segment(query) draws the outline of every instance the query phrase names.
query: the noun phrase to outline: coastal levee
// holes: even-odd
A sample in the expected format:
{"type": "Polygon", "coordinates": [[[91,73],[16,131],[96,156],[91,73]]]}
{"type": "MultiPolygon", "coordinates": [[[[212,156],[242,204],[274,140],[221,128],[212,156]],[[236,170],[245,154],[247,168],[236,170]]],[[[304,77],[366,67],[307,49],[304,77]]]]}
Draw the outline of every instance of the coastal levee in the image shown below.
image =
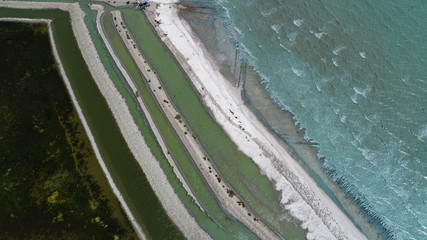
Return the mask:
{"type": "MultiPolygon", "coordinates": [[[[245,226],[259,238],[271,239],[275,238],[275,233],[259,219],[244,203],[234,192],[225,179],[223,179],[215,169],[213,164],[207,157],[208,155],[200,144],[196,139],[195,135],[191,128],[173,104],[173,102],[168,95],[163,89],[164,87],[155,72],[144,57],[140,53],[135,46],[131,34],[123,24],[119,24],[122,20],[120,13],[116,11],[112,13],[116,22],[117,29],[130,52],[138,67],[143,74],[145,82],[177,136],[179,141],[182,142],[196,168],[196,172],[200,172],[204,180],[214,196],[223,208],[225,212],[235,218],[245,226]]],[[[219,218],[216,222],[224,221],[219,218]]],[[[206,204],[203,206],[210,206],[206,204]]]]}
{"type": "MultiPolygon", "coordinates": [[[[179,147],[181,140],[177,138],[176,133],[169,126],[168,120],[164,117],[161,111],[157,107],[171,101],[166,98],[161,98],[160,104],[153,97],[151,91],[161,91],[160,83],[156,83],[155,88],[146,85],[143,83],[150,83],[154,84],[154,78],[150,77],[148,79],[141,77],[141,71],[154,73],[154,70],[144,68],[138,70],[131,62],[125,59],[130,59],[120,42],[114,42],[114,33],[109,32],[109,39],[122,62],[127,63],[125,66],[129,70],[138,92],[138,97],[142,99],[144,103],[147,107],[152,118],[156,120],[156,124],[168,148],[166,154],[172,156],[179,165],[180,170],[185,177],[185,181],[191,182],[192,190],[195,191],[204,209],[207,210],[207,215],[190,208],[192,215],[196,217],[198,224],[202,226],[210,235],[216,239],[229,239],[238,236],[247,236],[244,238],[253,238],[253,235],[242,227],[239,223],[232,220],[228,215],[224,213],[220,206],[210,192],[209,188],[204,185],[205,180],[199,175],[199,170],[194,165],[191,158],[186,153],[194,150],[190,148],[186,150],[179,147]]],[[[121,26],[116,28],[121,33],[123,38],[130,41],[131,34],[126,32],[124,25],[118,12],[114,12],[114,17],[106,16],[103,22],[104,28],[108,29],[114,23],[113,29],[117,32],[114,26],[121,26]]],[[[176,119],[177,114],[174,113],[172,118],[174,122],[179,122],[184,125],[182,118],[176,119]]],[[[193,139],[191,131],[186,132],[180,130],[181,134],[190,136],[193,139]]],[[[200,161],[209,162],[205,156],[199,156],[200,161]]],[[[233,201],[237,208],[242,209],[238,204],[236,198],[233,201]]],[[[145,63],[147,65],[145,60],[139,59],[138,63],[145,63]]],[[[134,53],[133,59],[138,59],[137,53],[134,53]]],[[[207,173],[209,167],[205,167],[207,173]]],[[[234,199],[227,196],[226,199],[234,199]]],[[[225,186],[222,191],[226,192],[225,186]]],[[[219,181],[215,177],[215,182],[219,181]]],[[[128,49],[133,47],[131,44],[128,49]]]]}
{"type": "MultiPolygon", "coordinates": [[[[188,136],[195,138],[208,154],[204,160],[211,161],[220,173],[222,178],[229,182],[233,189],[243,200],[244,205],[255,212],[256,218],[267,223],[283,236],[294,238],[304,238],[304,233],[293,224],[282,221],[276,221],[285,214],[280,208],[277,193],[267,179],[259,173],[258,168],[245,156],[238,150],[221,128],[217,125],[203,105],[187,78],[165,46],[160,42],[142,13],[129,9],[123,9],[124,24],[131,32],[135,47],[140,49],[148,61],[150,69],[155,72],[162,84],[156,86],[150,78],[149,85],[153,95],[159,91],[166,91],[171,101],[167,103],[160,99],[161,104],[168,108],[173,107],[168,105],[173,104],[181,115],[175,121],[188,127],[184,130],[188,136]]],[[[213,174],[214,170],[208,168],[203,171],[213,174]]]]}
{"type": "Polygon", "coordinates": [[[281,193],[280,198],[282,207],[288,211],[292,217],[301,221],[301,226],[309,231],[306,237],[310,239],[332,238],[345,239],[364,239],[365,237],[320,188],[315,183],[312,179],[279,144],[271,134],[244,105],[237,89],[232,86],[217,71],[208,54],[198,40],[189,29],[188,25],[177,17],[176,12],[178,8],[188,8],[180,4],[176,4],[169,0],[165,0],[158,4],[154,8],[148,15],[158,34],[178,60],[206,105],[216,120],[242,152],[251,157],[265,175],[273,182],[276,189],[281,193]]]}
{"type": "Polygon", "coordinates": [[[105,166],[104,172],[129,219],[141,239],[158,239],[321,239],[354,239],[360,234],[330,203],[325,195],[302,169],[293,162],[286,152],[276,148],[275,140],[258,128],[258,124],[243,105],[237,99],[239,89],[229,88],[212,68],[202,49],[195,47],[197,41],[176,16],[177,4],[167,0],[151,4],[145,11],[129,8],[118,8],[111,5],[132,5],[123,1],[108,4],[99,2],[59,3],[27,2],[0,2],[0,17],[52,18],[52,33],[64,73],[67,77],[93,141],[99,151],[99,163],[105,166]],[[188,41],[187,55],[180,50],[183,41],[188,41]],[[35,8],[39,10],[9,9],[16,8],[35,8]],[[194,59],[201,61],[194,65],[194,59]]]}

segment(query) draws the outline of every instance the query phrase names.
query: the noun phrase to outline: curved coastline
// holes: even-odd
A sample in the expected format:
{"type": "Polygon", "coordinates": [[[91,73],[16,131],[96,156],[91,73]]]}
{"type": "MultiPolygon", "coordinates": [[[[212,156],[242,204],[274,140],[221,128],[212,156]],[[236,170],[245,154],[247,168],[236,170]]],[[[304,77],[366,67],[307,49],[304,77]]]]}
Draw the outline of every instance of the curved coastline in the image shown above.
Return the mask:
{"type": "MultiPolygon", "coordinates": [[[[205,49],[197,43],[197,38],[191,34],[190,28],[177,17],[175,5],[169,6],[176,1],[160,1],[158,12],[160,16],[148,15],[153,24],[154,20],[162,21],[162,25],[156,29],[164,42],[174,54],[196,87],[204,102],[211,110],[216,120],[226,131],[242,152],[251,157],[265,174],[275,183],[276,189],[282,193],[282,204],[293,216],[302,222],[302,227],[308,229],[307,239],[317,239],[323,237],[330,239],[363,239],[364,237],[316,184],[306,172],[295,162],[268,131],[244,105],[240,95],[240,90],[233,87],[219,74],[205,49]]],[[[5,3],[10,3],[17,8],[60,8],[71,13],[73,29],[81,50],[85,60],[98,86],[108,103],[124,136],[129,147],[143,169],[156,193],[170,216],[188,238],[208,238],[180,202],[152,154],[146,155],[151,150],[140,146],[146,146],[143,138],[133,120],[123,99],[117,91],[103,68],[83,21],[84,14],[77,3],[66,5],[72,5],[69,9],[62,3],[43,5],[40,3],[0,2],[0,6],[5,3]],[[182,216],[190,218],[183,221],[182,216]],[[75,21],[81,21],[78,27],[75,21]]]]}
{"type": "MultiPolygon", "coordinates": [[[[152,26],[144,14],[129,8],[121,11],[127,28],[132,32],[137,46],[149,61],[151,67],[158,75],[169,97],[173,100],[173,104],[178,108],[193,132],[190,133],[203,147],[208,154],[206,161],[211,161],[220,174],[221,178],[225,178],[233,188],[233,192],[244,200],[240,207],[247,207],[256,213],[256,219],[265,223],[269,226],[283,238],[298,239],[305,239],[305,231],[293,221],[281,221],[290,218],[280,206],[278,192],[274,190],[273,185],[266,176],[261,175],[258,167],[252,160],[242,153],[211,115],[192,85],[175,58],[163,43],[153,28],[158,24],[152,26]]],[[[234,222],[241,225],[240,221],[235,221],[230,214],[221,214],[223,208],[219,209],[209,205],[212,216],[219,217],[217,223],[227,228],[229,237],[221,236],[215,238],[220,239],[231,239],[242,236],[232,229],[231,223],[235,226],[234,222]]],[[[208,193],[214,201],[210,204],[218,205],[215,195],[210,188],[208,193]]],[[[212,172],[211,169],[205,169],[206,172],[212,172]]],[[[150,91],[159,90],[149,88],[150,91]]],[[[193,168],[198,172],[201,172],[197,168],[193,168]]],[[[199,187],[197,181],[194,186],[199,187]]],[[[206,200],[205,195],[200,197],[206,200]]],[[[180,161],[183,165],[187,163],[180,161]]]]}
{"type": "MultiPolygon", "coordinates": [[[[243,209],[241,205],[243,201],[236,195],[230,193],[232,188],[228,184],[226,179],[221,180],[220,173],[216,170],[214,166],[210,161],[206,161],[207,154],[197,140],[186,131],[192,132],[190,128],[181,114],[172,103],[172,101],[165,91],[159,91],[162,87],[162,84],[154,72],[150,70],[150,66],[143,63],[148,62],[139,53],[137,49],[133,47],[133,40],[131,34],[123,26],[117,27],[122,38],[141,71],[145,75],[146,79],[150,79],[149,85],[154,89],[157,87],[158,91],[153,91],[154,95],[159,103],[163,102],[168,104],[161,104],[161,108],[169,120],[170,123],[181,140],[202,174],[215,195],[226,211],[245,225],[261,239],[274,239],[278,238],[274,232],[266,225],[261,221],[254,221],[253,219],[256,215],[249,208],[243,209]],[[181,116],[178,120],[175,116],[181,116]]],[[[115,11],[111,12],[118,22],[122,22],[121,12],[115,11]]]]}
{"type": "Polygon", "coordinates": [[[157,15],[148,14],[152,22],[155,20],[163,22],[157,29],[164,43],[168,46],[190,77],[207,106],[211,109],[216,119],[239,147],[241,151],[252,158],[266,175],[275,183],[276,187],[282,194],[282,204],[293,216],[302,222],[302,227],[308,229],[307,238],[314,239],[324,237],[331,238],[358,239],[366,238],[316,184],[311,178],[289,155],[276,140],[244,105],[240,95],[240,90],[233,87],[215,69],[213,61],[209,60],[209,55],[198,42],[197,38],[192,34],[189,26],[178,18],[176,5],[172,5],[177,1],[164,0],[166,1],[158,1],[157,15]],[[236,115],[241,123],[233,120],[236,115]],[[233,117],[228,111],[233,110],[233,117]],[[248,144],[247,138],[252,139],[248,144]]]}
{"type": "MultiPolygon", "coordinates": [[[[271,89],[267,87],[263,77],[247,58],[245,50],[236,43],[232,33],[234,30],[229,23],[228,15],[221,12],[221,5],[211,4],[203,0],[184,0],[184,2],[194,3],[195,9],[185,9],[178,11],[179,16],[186,21],[214,59],[224,77],[234,86],[244,86],[241,93],[245,104],[288,152],[309,174],[333,201],[369,239],[384,239],[382,235],[391,236],[376,225],[377,217],[371,218],[362,209],[367,207],[363,201],[356,201],[344,188],[348,188],[348,182],[333,182],[330,171],[325,171],[323,158],[317,155],[318,151],[318,144],[307,137],[292,113],[283,109],[281,103],[275,102],[270,93],[271,89]]],[[[337,173],[332,173],[335,177],[337,173]]]]}

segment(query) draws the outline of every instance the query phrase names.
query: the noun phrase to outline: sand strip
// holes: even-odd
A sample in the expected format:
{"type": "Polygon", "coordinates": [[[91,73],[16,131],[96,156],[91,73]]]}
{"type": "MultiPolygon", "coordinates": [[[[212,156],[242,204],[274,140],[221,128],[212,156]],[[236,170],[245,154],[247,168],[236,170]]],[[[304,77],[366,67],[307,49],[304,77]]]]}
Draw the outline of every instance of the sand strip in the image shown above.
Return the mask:
{"type": "Polygon", "coordinates": [[[216,120],[225,130],[243,153],[252,158],[266,176],[274,183],[277,190],[281,192],[281,202],[293,217],[302,222],[301,226],[308,230],[307,239],[367,239],[342,212],[305,171],[281,146],[276,138],[258,121],[256,117],[244,104],[240,94],[240,89],[235,88],[221,75],[209,54],[197,38],[191,31],[187,23],[177,16],[178,5],[174,4],[175,0],[158,0],[159,4],[153,3],[147,14],[151,22],[164,42],[179,61],[199,93],[203,97],[203,101],[211,110],[216,120]]]}
{"type": "MultiPolygon", "coordinates": [[[[159,164],[151,153],[150,150],[144,141],[143,137],[133,119],[124,100],[113,84],[101,62],[91,39],[87,28],[83,20],[85,15],[80,8],[78,3],[27,2],[1,1],[0,7],[4,7],[24,9],[58,9],[70,12],[72,28],[80,49],[88,67],[98,87],[105,98],[126,141],[131,151],[146,175],[153,189],[160,200],[165,210],[175,223],[181,223],[180,229],[188,239],[208,239],[207,234],[203,232],[182,204],[167,179],[159,164]]],[[[115,185],[102,159],[98,158],[110,184],[141,239],[145,239],[143,232],[133,216],[124,199],[115,185]]],[[[93,137],[85,126],[94,148],[96,147],[93,137]]],[[[97,157],[100,156],[97,150],[97,157]]]]}
{"type": "Polygon", "coordinates": [[[170,98],[164,90],[163,85],[156,74],[151,68],[149,63],[139,51],[134,42],[132,35],[123,24],[123,20],[119,11],[113,11],[113,16],[116,20],[117,29],[122,39],[145,78],[162,110],[181,141],[183,143],[195,164],[199,169],[212,191],[223,207],[230,215],[237,219],[261,239],[268,239],[270,240],[279,238],[270,227],[258,219],[254,213],[246,207],[244,203],[221,176],[212,163],[208,158],[206,153],[200,144],[192,134],[191,126],[188,126],[185,120],[175,106],[170,98]]]}
{"type": "MultiPolygon", "coordinates": [[[[194,239],[210,239],[205,232],[199,228],[197,224],[194,219],[188,213],[184,214],[180,211],[174,211],[167,214],[174,220],[175,223],[186,236],[187,238],[194,239]],[[192,224],[193,231],[188,231],[192,224]]],[[[168,160],[174,168],[174,172],[180,180],[187,192],[194,200],[201,210],[204,211],[200,204],[183,177],[175,165],[173,160],[169,154],[167,154],[167,150],[166,145],[161,136],[159,131],[148,110],[144,103],[142,101],[140,97],[137,97],[138,103],[143,110],[156,137],[156,138],[161,146],[165,156],[169,159],[168,160]]],[[[104,9],[102,5],[95,4],[91,4],[91,9],[97,11],[97,15],[96,22],[98,32],[101,36],[107,49],[113,58],[117,67],[118,67],[128,84],[132,89],[133,93],[138,92],[137,88],[129,75],[114,52],[106,37],[101,25],[101,16],[104,12],[104,9]]],[[[167,201],[169,199],[163,199],[163,201],[167,201]]],[[[154,159],[150,160],[158,162],[154,159]]],[[[153,159],[155,157],[151,155],[153,159]]],[[[117,15],[121,16],[120,14],[117,15]]]]}
{"type": "Polygon", "coordinates": [[[171,165],[175,174],[181,182],[183,186],[186,190],[188,195],[190,195],[202,211],[204,211],[200,204],[194,195],[191,189],[188,185],[175,163],[170,154],[167,154],[168,150],[167,149],[166,144],[161,135],[157,126],[152,118],[150,113],[142,100],[137,93],[138,89],[130,76],[126,70],[121,63],[114,51],[105,35],[105,34],[101,25],[101,15],[105,12],[103,5],[93,4],[89,7],[93,10],[96,10],[97,12],[96,24],[98,32],[101,36],[106,47],[113,59],[116,65],[119,69],[135,96],[139,105],[143,111],[156,138],[164,154],[168,161],[171,165]]]}

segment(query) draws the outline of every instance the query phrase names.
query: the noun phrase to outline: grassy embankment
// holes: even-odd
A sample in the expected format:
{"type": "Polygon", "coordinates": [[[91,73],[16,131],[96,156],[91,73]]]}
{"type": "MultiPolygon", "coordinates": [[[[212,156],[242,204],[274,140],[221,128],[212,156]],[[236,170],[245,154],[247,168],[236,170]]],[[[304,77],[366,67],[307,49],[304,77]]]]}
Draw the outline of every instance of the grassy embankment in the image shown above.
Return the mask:
{"type": "MultiPolygon", "coordinates": [[[[140,96],[148,108],[168,147],[169,152],[178,164],[181,171],[192,188],[200,201],[209,213],[209,215],[214,221],[198,209],[196,205],[187,197],[178,180],[171,182],[185,205],[201,226],[214,237],[218,239],[227,239],[232,238],[238,234],[243,234],[249,237],[254,237],[250,233],[239,224],[230,219],[222,210],[210,192],[199,172],[192,162],[185,149],[169,124],[167,120],[159,108],[158,104],[149,90],[143,77],[121,40],[113,24],[120,24],[119,22],[113,23],[112,15],[106,14],[103,18],[102,24],[105,32],[118,57],[138,87],[140,96]]],[[[151,131],[144,131],[145,126],[139,126],[142,127],[145,138],[155,140],[151,131]]],[[[161,166],[166,168],[168,164],[163,154],[156,154],[156,158],[165,163],[161,166]]],[[[157,149],[159,147],[153,146],[157,149]]]]}
{"type": "Polygon", "coordinates": [[[235,145],[223,130],[213,119],[203,105],[188,79],[165,46],[162,43],[141,13],[130,9],[123,9],[125,23],[132,33],[138,46],[142,51],[155,71],[157,72],[164,85],[165,89],[193,131],[193,133],[209,154],[215,165],[224,177],[252,209],[264,220],[285,236],[294,239],[305,239],[305,231],[291,223],[287,223],[279,220],[283,211],[279,205],[278,194],[274,189],[272,185],[266,177],[261,175],[258,168],[253,161],[240,152],[235,145]]]}

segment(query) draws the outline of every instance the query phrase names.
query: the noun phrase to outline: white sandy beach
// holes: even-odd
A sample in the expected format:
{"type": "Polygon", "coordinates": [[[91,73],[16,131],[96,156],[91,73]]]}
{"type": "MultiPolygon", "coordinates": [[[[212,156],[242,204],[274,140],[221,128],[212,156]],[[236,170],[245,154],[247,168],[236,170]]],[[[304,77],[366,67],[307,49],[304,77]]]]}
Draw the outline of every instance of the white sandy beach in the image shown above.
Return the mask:
{"type": "Polygon", "coordinates": [[[240,89],[234,87],[220,74],[211,58],[198,39],[191,31],[187,23],[178,18],[175,0],[157,0],[158,4],[155,13],[148,14],[153,24],[155,24],[154,19],[161,22],[156,29],[164,42],[179,61],[199,92],[203,97],[203,101],[211,110],[217,122],[221,125],[243,153],[252,158],[266,176],[274,183],[277,190],[281,192],[281,202],[286,210],[294,217],[302,222],[301,226],[308,230],[307,239],[367,239],[332,201],[306,172],[281,146],[277,140],[257,119],[244,104],[240,94],[240,89]]]}
{"type": "MultiPolygon", "coordinates": [[[[316,183],[305,171],[281,146],[277,140],[257,119],[243,103],[240,93],[240,89],[235,88],[220,74],[211,58],[198,39],[191,31],[187,23],[178,18],[176,5],[174,0],[157,0],[159,4],[155,14],[148,14],[153,24],[155,18],[161,22],[156,29],[163,40],[178,60],[203,98],[203,102],[210,108],[216,120],[220,124],[243,153],[253,159],[263,173],[274,183],[276,188],[281,194],[281,202],[286,210],[302,223],[302,227],[308,230],[307,239],[367,239],[316,184],[316,183]]],[[[80,9],[78,4],[61,3],[15,2],[0,2],[0,7],[27,8],[41,9],[46,8],[54,8],[69,11],[71,15],[73,30],[85,60],[90,68],[91,73],[114,115],[121,131],[135,157],[144,170],[151,185],[161,201],[167,213],[189,239],[201,239],[208,238],[207,234],[200,228],[181,203],[168,182],[163,172],[146,145],[142,136],[132,118],[124,100],[114,86],[100,61],[83,20],[84,12],[80,9]]],[[[137,224],[119,191],[115,186],[104,164],[98,151],[96,149],[98,159],[110,183],[140,237],[144,238],[142,231],[137,224]]],[[[90,136],[93,147],[97,149],[92,135],[85,125],[86,130],[90,136]]],[[[198,148],[188,138],[189,148],[198,148]]],[[[203,152],[196,152],[195,158],[204,156],[203,152]]],[[[177,110],[171,109],[170,113],[173,117],[177,110]]],[[[223,192],[221,187],[215,192],[223,192]]],[[[177,128],[183,128],[178,123],[177,128]]],[[[183,136],[183,140],[190,136],[183,136]]],[[[206,177],[214,179],[211,175],[206,177]]],[[[256,232],[256,228],[250,228],[256,232]]],[[[223,204],[228,205],[226,200],[223,204]]],[[[231,212],[235,211],[230,207],[231,212]]]]}
{"type": "MultiPolygon", "coordinates": [[[[220,173],[216,171],[211,162],[206,160],[207,155],[204,151],[202,146],[191,136],[191,131],[183,118],[176,119],[176,116],[181,116],[164,90],[162,91],[162,85],[156,74],[151,70],[147,61],[134,46],[134,42],[132,38],[132,34],[124,27],[122,17],[119,11],[113,11],[112,14],[115,20],[117,30],[131,55],[146,79],[151,80],[148,82],[152,89],[154,95],[166,116],[194,161],[223,207],[227,212],[246,226],[261,239],[278,239],[277,235],[266,225],[261,220],[254,221],[255,214],[239,203],[243,201],[236,195],[230,196],[228,192],[232,189],[224,180],[218,181],[220,173]]],[[[194,195],[182,176],[168,152],[165,144],[154,121],[151,117],[149,112],[141,98],[137,96],[137,101],[143,110],[155,135],[171,165],[174,166],[175,173],[181,181],[188,193],[199,207],[204,210],[202,206],[194,195]]],[[[104,8],[100,5],[92,4],[90,8],[97,11],[97,28],[107,48],[116,64],[134,93],[138,92],[138,89],[112,49],[104,33],[100,23],[100,15],[104,12],[104,8]]],[[[208,237],[200,235],[188,237],[191,239],[203,239],[208,237]]],[[[180,216],[178,212],[172,212],[168,214],[176,215],[173,219],[180,216]]],[[[176,224],[188,224],[185,220],[176,224]]]]}
{"type": "MultiPolygon", "coordinates": [[[[105,98],[128,145],[131,151],[146,175],[153,189],[160,200],[165,210],[171,218],[177,225],[187,238],[192,239],[209,239],[209,237],[197,224],[182,204],[172,188],[159,164],[151,153],[143,138],[128,109],[124,100],[117,90],[100,61],[99,56],[93,44],[86,26],[83,20],[85,14],[80,8],[78,3],[27,2],[1,1],[0,7],[27,9],[58,9],[70,12],[73,31],[83,56],[98,87],[105,98]]],[[[126,202],[111,177],[101,156],[91,133],[78,105],[77,99],[74,96],[73,101],[76,105],[81,119],[84,125],[96,154],[98,160],[113,190],[123,207],[138,235],[142,239],[146,239],[145,235],[135,219],[126,202]]],[[[72,89],[68,88],[69,82],[64,73],[60,60],[57,56],[56,46],[53,43],[53,49],[68,89],[73,97],[72,89]]]]}
{"type": "Polygon", "coordinates": [[[212,162],[207,160],[207,154],[197,140],[191,134],[192,130],[187,124],[182,115],[172,103],[172,101],[164,90],[161,82],[155,73],[151,70],[148,61],[139,52],[138,48],[134,48],[134,41],[131,34],[121,23],[123,22],[122,17],[119,11],[112,12],[116,23],[117,29],[122,39],[145,78],[149,79],[148,84],[151,88],[156,99],[181,141],[185,146],[195,164],[199,169],[206,181],[224,209],[232,216],[237,219],[242,223],[261,239],[278,239],[278,236],[266,225],[262,221],[254,220],[255,215],[252,211],[241,204],[244,201],[236,195],[231,196],[229,193],[232,189],[227,182],[227,180],[222,179],[219,172],[217,172],[212,162]],[[180,116],[178,119],[176,116],[180,116]]]}

